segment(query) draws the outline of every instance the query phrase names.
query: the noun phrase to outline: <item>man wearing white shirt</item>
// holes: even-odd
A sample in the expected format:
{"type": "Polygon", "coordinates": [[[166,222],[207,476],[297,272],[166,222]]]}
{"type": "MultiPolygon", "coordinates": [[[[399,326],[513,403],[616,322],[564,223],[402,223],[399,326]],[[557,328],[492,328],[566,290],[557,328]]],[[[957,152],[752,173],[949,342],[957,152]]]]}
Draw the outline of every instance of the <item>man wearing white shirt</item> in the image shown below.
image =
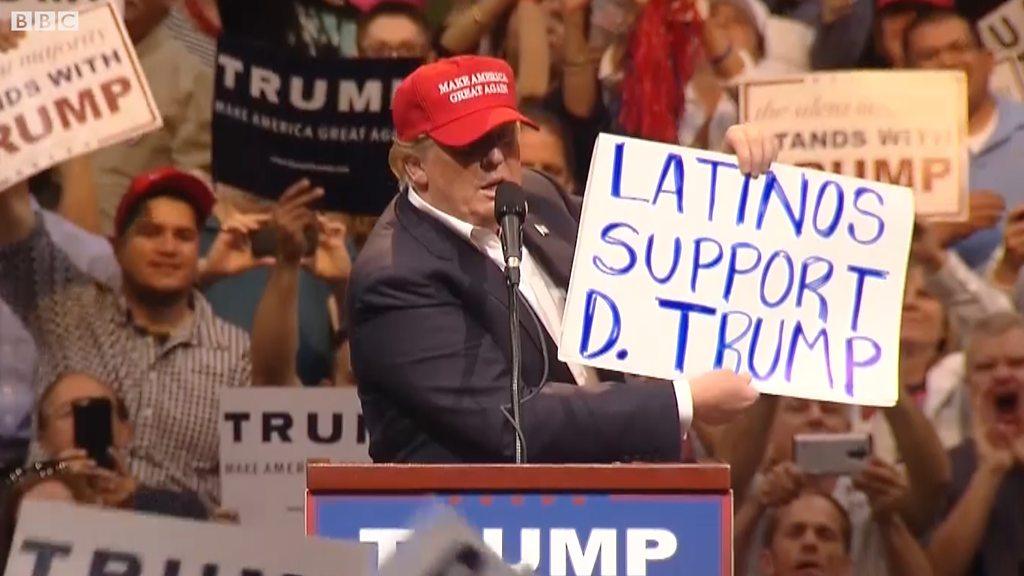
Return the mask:
{"type": "MultiPolygon", "coordinates": [[[[377,462],[496,462],[513,460],[514,432],[507,416],[510,378],[508,300],[501,249],[493,214],[495,187],[504,180],[522,184],[530,207],[524,227],[524,251],[519,296],[524,406],[522,425],[530,462],[678,461],[685,434],[694,418],[711,423],[725,422],[757,399],[748,377],[720,371],[673,383],[641,380],[557,360],[561,324],[578,223],[554,181],[520,166],[518,144],[519,124],[533,125],[516,110],[515,81],[507,62],[467,55],[422,66],[397,88],[392,104],[396,136],[390,163],[404,187],[379,220],[353,268],[349,298],[352,360],[371,442],[370,453],[377,462]]],[[[763,173],[775,156],[769,141],[747,126],[731,131],[731,142],[746,172],[763,173]]]]}

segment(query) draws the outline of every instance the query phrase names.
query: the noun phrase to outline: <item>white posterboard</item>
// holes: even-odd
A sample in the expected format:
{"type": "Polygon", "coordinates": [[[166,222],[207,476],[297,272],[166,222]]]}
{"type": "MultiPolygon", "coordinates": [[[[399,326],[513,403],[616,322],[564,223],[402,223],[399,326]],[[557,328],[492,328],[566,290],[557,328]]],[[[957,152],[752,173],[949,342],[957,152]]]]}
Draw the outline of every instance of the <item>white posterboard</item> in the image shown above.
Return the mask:
{"type": "Polygon", "coordinates": [[[1003,57],[997,61],[993,70],[990,81],[990,86],[994,94],[1000,97],[1018,102],[1024,102],[1024,66],[1012,57],[1003,57]]]}
{"type": "Polygon", "coordinates": [[[202,522],[74,505],[61,502],[25,501],[22,506],[5,573],[10,576],[114,575],[135,576],[155,574],[198,575],[202,574],[241,575],[369,576],[376,573],[376,551],[374,546],[355,542],[296,536],[272,536],[259,530],[212,522],[202,522]]]}
{"type": "Polygon", "coordinates": [[[992,11],[977,22],[977,27],[983,43],[991,51],[998,56],[1006,55],[1015,58],[1019,63],[1024,64],[1024,0],[1008,0],[998,8],[992,11]]]}
{"type": "Polygon", "coordinates": [[[777,164],[757,180],[741,176],[732,156],[604,134],[594,149],[563,324],[558,358],[622,372],[668,379],[697,375],[718,367],[752,373],[758,390],[775,394],[857,404],[889,406],[897,401],[899,337],[902,301],[914,219],[914,196],[910,189],[777,164]]]}
{"type": "Polygon", "coordinates": [[[133,46],[119,14],[111,4],[80,12],[78,31],[28,32],[16,48],[0,57],[0,191],[69,158],[130,139],[161,127],[162,120],[140,67],[133,46]]]}
{"type": "Polygon", "coordinates": [[[961,72],[935,71],[859,71],[818,73],[795,77],[746,83],[740,89],[740,121],[757,123],[776,139],[780,149],[779,160],[785,163],[909,187],[917,194],[915,205],[918,215],[946,220],[963,220],[967,217],[968,200],[969,153],[965,144],[967,132],[967,97],[966,76],[961,72]]]}
{"type": "Polygon", "coordinates": [[[308,460],[327,460],[341,462],[369,463],[368,442],[357,392],[355,388],[224,388],[220,397],[220,458],[223,506],[238,512],[242,523],[294,534],[304,533],[305,465],[308,460]]]}

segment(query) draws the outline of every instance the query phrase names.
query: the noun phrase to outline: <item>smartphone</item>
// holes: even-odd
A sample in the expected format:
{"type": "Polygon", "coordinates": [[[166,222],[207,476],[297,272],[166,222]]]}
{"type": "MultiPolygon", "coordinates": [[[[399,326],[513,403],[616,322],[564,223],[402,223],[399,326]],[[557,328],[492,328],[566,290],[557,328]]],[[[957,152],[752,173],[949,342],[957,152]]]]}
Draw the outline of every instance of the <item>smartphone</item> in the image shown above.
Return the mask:
{"type": "Polygon", "coordinates": [[[795,464],[806,473],[814,475],[855,475],[865,468],[872,453],[872,445],[871,436],[866,433],[810,433],[795,435],[793,442],[793,451],[795,464]]]}
{"type": "Polygon", "coordinates": [[[113,408],[112,401],[107,398],[88,398],[73,404],[74,435],[76,447],[85,449],[90,459],[94,460],[99,466],[111,470],[115,470],[115,465],[110,453],[110,449],[113,443],[113,431],[112,426],[113,408]]]}
{"type": "MultiPolygon", "coordinates": [[[[272,223],[259,228],[249,235],[250,243],[254,258],[260,258],[276,256],[278,240],[277,236],[277,232],[272,223]]],[[[307,246],[306,256],[311,256],[315,253],[319,239],[318,229],[314,226],[310,226],[305,229],[305,234],[307,246]]]]}

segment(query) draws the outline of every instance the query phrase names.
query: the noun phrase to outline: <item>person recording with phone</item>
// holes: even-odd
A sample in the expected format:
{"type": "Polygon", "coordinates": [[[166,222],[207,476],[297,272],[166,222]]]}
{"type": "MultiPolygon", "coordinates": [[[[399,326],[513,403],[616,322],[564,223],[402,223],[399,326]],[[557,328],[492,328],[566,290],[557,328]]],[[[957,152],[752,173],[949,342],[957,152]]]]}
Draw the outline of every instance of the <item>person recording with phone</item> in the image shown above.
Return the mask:
{"type": "Polygon", "coordinates": [[[775,409],[763,412],[770,416],[757,427],[748,428],[754,436],[768,439],[761,470],[745,493],[736,513],[736,557],[749,576],[765,574],[759,564],[768,511],[788,502],[805,487],[830,496],[843,507],[851,520],[852,534],[851,555],[855,574],[889,575],[912,574],[896,567],[914,564],[914,560],[894,553],[891,538],[902,540],[904,531],[918,534],[929,527],[938,511],[938,503],[949,482],[949,465],[938,437],[928,421],[906,395],[901,395],[896,406],[884,411],[905,466],[905,472],[873,454],[870,436],[852,431],[855,407],[845,405],[794,398],[777,398],[775,409]]]}
{"type": "Polygon", "coordinates": [[[259,198],[242,191],[218,186],[218,202],[202,230],[200,239],[206,253],[200,265],[200,283],[215,312],[236,326],[251,333],[253,343],[264,351],[253,354],[254,362],[263,364],[254,376],[270,385],[291,384],[319,385],[332,380],[335,357],[335,330],[330,316],[329,300],[343,302],[351,266],[345,226],[337,217],[313,212],[316,203],[326,192],[304,178],[290,186],[277,201],[259,198]],[[281,251],[292,238],[291,231],[301,234],[302,252],[293,271],[295,278],[282,284],[281,251]],[[260,324],[271,326],[259,345],[256,341],[260,324]],[[288,366],[280,367],[270,357],[277,358],[288,366]],[[272,337],[269,349],[261,344],[272,337]],[[291,228],[297,219],[301,221],[298,229],[291,228]]]}
{"type": "Polygon", "coordinates": [[[87,374],[68,373],[61,376],[42,392],[37,407],[37,428],[39,444],[46,460],[66,462],[69,470],[88,479],[89,486],[103,505],[188,518],[205,519],[209,516],[206,508],[195,492],[154,488],[141,483],[127,470],[127,458],[134,432],[126,404],[110,386],[87,374]]]}
{"type": "Polygon", "coordinates": [[[118,207],[113,245],[122,280],[119,289],[98,284],[80,271],[53,239],[31,204],[26,182],[20,182],[0,193],[0,297],[25,324],[39,348],[38,391],[68,372],[90,373],[107,383],[124,398],[135,425],[135,435],[127,465],[138,480],[155,487],[196,491],[211,508],[220,502],[218,435],[218,399],[220,387],[248,386],[253,379],[248,335],[218,318],[203,295],[195,289],[199,266],[199,228],[206,219],[215,200],[207,184],[192,175],[168,167],[137,175],[118,207]]]}

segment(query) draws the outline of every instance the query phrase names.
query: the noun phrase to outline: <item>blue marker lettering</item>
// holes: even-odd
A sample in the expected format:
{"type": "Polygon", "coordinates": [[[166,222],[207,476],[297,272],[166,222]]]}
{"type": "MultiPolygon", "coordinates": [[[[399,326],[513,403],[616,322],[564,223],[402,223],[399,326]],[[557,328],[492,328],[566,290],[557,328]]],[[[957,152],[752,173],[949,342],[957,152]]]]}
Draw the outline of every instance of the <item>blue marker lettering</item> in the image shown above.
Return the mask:
{"type": "Polygon", "coordinates": [[[783,346],[783,334],[785,326],[785,320],[780,320],[777,338],[774,344],[764,346],[760,345],[760,337],[764,322],[764,318],[757,318],[754,324],[748,357],[748,366],[751,373],[757,380],[766,380],[773,376],[777,369],[781,355],[781,351],[783,346]],[[769,370],[763,372],[756,366],[757,352],[766,348],[774,351],[774,355],[769,370]]]}
{"type": "Polygon", "coordinates": [[[848,233],[853,240],[863,245],[871,245],[878,241],[884,233],[885,229],[885,223],[882,217],[876,213],[862,207],[862,199],[867,198],[873,198],[877,203],[881,207],[885,205],[884,199],[881,194],[874,190],[866,187],[860,187],[854,193],[853,208],[862,215],[874,220],[876,224],[874,235],[866,238],[861,238],[857,232],[857,228],[852,221],[848,226],[848,233]]]}
{"type": "Polygon", "coordinates": [[[730,250],[730,254],[723,294],[723,299],[729,303],[734,286],[736,276],[750,273],[757,269],[761,262],[762,257],[759,249],[753,244],[746,242],[739,242],[732,245],[730,250]],[[745,267],[740,264],[740,260],[739,253],[742,251],[752,252],[754,256],[754,260],[750,265],[745,267]]]}
{"type": "Polygon", "coordinates": [[[600,271],[608,275],[615,276],[626,274],[633,269],[637,261],[637,255],[635,251],[627,241],[614,237],[613,233],[620,229],[625,229],[631,232],[634,236],[638,236],[639,232],[633,227],[626,223],[612,223],[607,225],[602,229],[601,238],[605,243],[615,246],[621,247],[626,253],[627,262],[622,266],[617,268],[610,265],[601,257],[595,255],[593,259],[594,266],[600,271]]]}
{"type": "Polygon", "coordinates": [[[658,183],[658,187],[651,202],[652,205],[656,205],[659,199],[662,194],[670,194],[675,196],[676,200],[676,210],[681,214],[684,212],[683,205],[684,168],[682,159],[680,155],[671,152],[666,158],[658,183]],[[666,179],[671,171],[674,182],[674,189],[668,190],[665,187],[666,179]]]}
{"type": "Polygon", "coordinates": [[[868,278],[874,278],[883,280],[887,278],[888,272],[881,270],[852,265],[848,265],[848,270],[856,276],[856,280],[854,296],[855,297],[852,315],[851,326],[851,330],[855,332],[859,331],[859,319],[861,310],[865,280],[868,278]]]}
{"type": "Polygon", "coordinates": [[[776,250],[768,259],[762,272],[760,292],[759,290],[761,303],[770,308],[774,308],[780,305],[788,298],[792,291],[795,278],[795,269],[793,261],[789,254],[783,250],[776,250]],[[780,259],[785,263],[786,274],[785,279],[785,287],[782,293],[774,302],[770,301],[766,292],[768,288],[768,279],[773,268],[773,263],[780,259]]]}
{"type": "MultiPolygon", "coordinates": [[[[713,221],[713,216],[716,199],[716,195],[718,168],[721,166],[739,171],[738,165],[733,163],[698,157],[696,161],[701,164],[708,165],[711,167],[709,195],[708,222],[713,221]]],[[[746,175],[743,197],[741,204],[743,209],[745,209],[746,198],[746,194],[749,184],[750,177],[746,175]]]]}
{"type": "Polygon", "coordinates": [[[582,336],[580,344],[580,355],[587,359],[592,359],[606,354],[618,341],[621,329],[621,317],[617,305],[606,295],[591,288],[587,293],[585,303],[585,309],[582,326],[582,336]],[[611,329],[603,345],[593,352],[589,351],[594,319],[597,313],[597,306],[598,300],[604,302],[611,315],[611,329]]]}
{"type": "Polygon", "coordinates": [[[758,230],[762,229],[765,221],[768,208],[772,198],[778,198],[797,238],[802,235],[806,213],[808,186],[806,175],[802,175],[799,209],[795,211],[786,192],[782,187],[774,172],[769,171],[764,185],[759,208],[756,226],[758,230]]]}
{"type": "Polygon", "coordinates": [[[855,369],[860,368],[866,368],[877,364],[881,358],[881,347],[876,341],[868,337],[860,336],[854,336],[847,339],[846,344],[846,377],[845,388],[846,394],[850,397],[854,397],[855,385],[855,369]],[[856,343],[863,342],[868,344],[871,348],[871,352],[868,358],[861,360],[856,360],[856,343]]]}
{"type": "MultiPolygon", "coordinates": [[[[830,388],[834,388],[834,381],[831,364],[829,339],[828,334],[825,328],[820,329],[812,341],[808,341],[801,322],[797,321],[791,337],[787,358],[786,375],[786,381],[792,383],[792,377],[796,362],[797,345],[799,341],[803,341],[809,351],[814,350],[819,340],[823,341],[824,357],[826,365],[830,388]]],[[[806,385],[813,385],[816,383],[806,383],[806,385]]]]}
{"type": "Polygon", "coordinates": [[[752,179],[750,174],[744,176],[744,181],[742,186],[738,204],[736,222],[737,226],[741,225],[745,223],[748,199],[749,197],[750,186],[752,179]]]}
{"type": "Polygon", "coordinates": [[[811,256],[802,263],[796,301],[797,307],[802,307],[805,293],[811,291],[818,299],[818,317],[823,322],[827,322],[829,308],[827,299],[819,292],[831,279],[834,273],[834,264],[826,258],[815,256],[811,256]],[[812,279],[810,277],[810,269],[817,264],[823,264],[825,269],[812,279]]]}
{"type": "Polygon", "coordinates": [[[665,284],[673,277],[678,267],[681,255],[682,247],[682,240],[678,237],[673,237],[673,253],[671,265],[668,272],[664,276],[659,277],[653,268],[655,234],[651,234],[648,238],[645,259],[646,266],[650,276],[654,281],[660,284],[665,284]]]}
{"type": "Polygon", "coordinates": [[[696,291],[699,270],[704,269],[710,269],[718,266],[722,260],[724,252],[721,243],[711,238],[703,237],[697,239],[694,243],[694,255],[691,272],[691,291],[696,291]],[[714,246],[714,255],[708,260],[702,259],[702,246],[706,243],[714,246]]]}
{"type": "Polygon", "coordinates": [[[736,348],[736,344],[740,343],[750,330],[752,324],[752,320],[751,316],[743,312],[737,311],[731,311],[722,315],[720,319],[714,367],[716,369],[722,368],[724,364],[724,356],[727,351],[735,354],[735,360],[732,369],[735,373],[741,371],[743,358],[743,354],[736,348]],[[738,317],[743,319],[744,323],[738,335],[731,338],[728,336],[731,317],[738,317]]]}
{"type": "Polygon", "coordinates": [[[647,199],[625,196],[622,195],[622,177],[624,153],[625,142],[620,142],[615,145],[613,164],[613,170],[611,186],[611,196],[618,199],[637,201],[646,203],[647,199]]]}
{"type": "Polygon", "coordinates": [[[843,213],[845,199],[844,198],[844,191],[842,187],[838,182],[831,180],[826,180],[819,188],[815,204],[814,212],[813,224],[816,231],[821,238],[829,238],[834,234],[838,227],[843,213]],[[825,227],[819,226],[819,216],[826,193],[832,187],[836,192],[835,206],[833,210],[831,219],[825,227]]]}
{"type": "Polygon", "coordinates": [[[678,311],[680,316],[675,362],[675,370],[682,372],[685,364],[689,325],[689,316],[691,312],[704,315],[713,315],[717,312],[715,308],[687,302],[658,298],[657,301],[660,308],[678,311]]]}

